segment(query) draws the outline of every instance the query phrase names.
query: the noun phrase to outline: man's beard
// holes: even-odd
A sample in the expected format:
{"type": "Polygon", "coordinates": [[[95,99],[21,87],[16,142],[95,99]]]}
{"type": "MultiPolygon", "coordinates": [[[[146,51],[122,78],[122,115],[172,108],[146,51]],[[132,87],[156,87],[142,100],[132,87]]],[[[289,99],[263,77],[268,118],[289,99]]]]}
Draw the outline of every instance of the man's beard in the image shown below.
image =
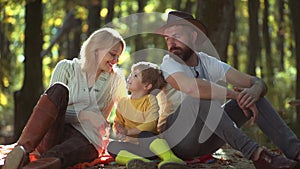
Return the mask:
{"type": "Polygon", "coordinates": [[[176,47],[171,47],[170,50],[169,50],[172,55],[175,55],[182,59],[184,61],[186,61],[193,55],[194,51],[188,47],[182,48],[178,47],[174,46],[176,47]],[[176,51],[173,51],[174,50],[176,51]]]}

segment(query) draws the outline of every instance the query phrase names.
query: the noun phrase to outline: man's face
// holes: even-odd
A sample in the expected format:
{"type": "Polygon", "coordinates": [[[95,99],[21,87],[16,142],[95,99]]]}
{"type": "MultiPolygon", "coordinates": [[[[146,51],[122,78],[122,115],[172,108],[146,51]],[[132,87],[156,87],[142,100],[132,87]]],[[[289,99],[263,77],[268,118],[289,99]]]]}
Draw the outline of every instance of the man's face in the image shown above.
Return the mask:
{"type": "Polygon", "coordinates": [[[180,25],[176,25],[165,29],[164,33],[165,37],[165,40],[167,44],[168,51],[175,55],[179,57],[184,61],[188,60],[193,53],[193,51],[191,48],[192,43],[191,30],[189,29],[185,26],[180,25]]]}

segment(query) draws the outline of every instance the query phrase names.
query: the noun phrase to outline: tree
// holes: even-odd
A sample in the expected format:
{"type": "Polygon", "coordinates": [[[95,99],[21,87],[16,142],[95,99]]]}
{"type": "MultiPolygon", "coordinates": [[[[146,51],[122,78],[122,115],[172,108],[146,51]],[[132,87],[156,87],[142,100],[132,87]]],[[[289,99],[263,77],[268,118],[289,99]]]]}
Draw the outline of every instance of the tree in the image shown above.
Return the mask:
{"type": "Polygon", "coordinates": [[[259,35],[258,13],[259,9],[259,0],[250,0],[248,1],[249,19],[249,36],[248,51],[249,55],[248,56],[248,68],[247,73],[249,73],[251,75],[256,75],[256,70],[255,72],[256,66],[256,62],[257,58],[260,58],[261,47],[259,35]]]}
{"type": "Polygon", "coordinates": [[[208,30],[208,36],[214,46],[219,54],[221,60],[226,61],[228,57],[227,53],[227,49],[229,42],[230,33],[232,30],[233,23],[234,19],[234,1],[230,0],[222,0],[224,1],[212,0],[208,1],[204,0],[198,0],[197,2],[197,6],[196,17],[203,22],[206,26],[208,30]]]}
{"type": "MultiPolygon", "coordinates": [[[[300,5],[300,1],[298,0],[289,0],[289,5],[291,13],[292,23],[293,27],[293,31],[295,39],[295,43],[296,65],[297,69],[296,88],[296,98],[299,99],[300,99],[300,60],[300,31],[299,33],[300,27],[300,22],[298,16],[300,16],[300,11],[298,8],[300,5]]],[[[298,106],[297,113],[297,120],[298,122],[296,127],[297,131],[297,133],[300,133],[300,123],[299,125],[300,119],[300,109],[298,106]]]]}
{"type": "MultiPolygon", "coordinates": [[[[145,48],[145,46],[143,38],[143,34],[137,34],[135,37],[134,41],[135,43],[135,52],[138,52],[139,51],[145,48]]],[[[143,30],[143,26],[144,16],[139,14],[138,16],[137,14],[137,24],[136,28],[137,33],[139,33],[143,30]]],[[[147,0],[138,0],[138,9],[137,13],[142,13],[144,12],[144,8],[147,3],[147,0]]],[[[144,60],[145,60],[145,58],[141,56],[137,53],[135,53],[133,56],[134,63],[144,60]]],[[[147,54],[143,54],[143,56],[147,56],[147,54]]]]}
{"type": "Polygon", "coordinates": [[[108,14],[105,19],[105,23],[107,23],[111,22],[114,16],[114,12],[115,0],[109,0],[108,2],[107,0],[108,6],[108,14]]]}
{"type": "Polygon", "coordinates": [[[278,37],[277,44],[277,48],[279,52],[280,60],[280,68],[279,66],[280,71],[284,71],[285,70],[284,65],[284,47],[284,0],[279,0],[277,1],[278,5],[278,11],[279,15],[278,18],[278,23],[279,27],[277,35],[278,37]]]}
{"type": "Polygon", "coordinates": [[[264,66],[262,67],[265,67],[266,76],[265,80],[266,79],[267,86],[273,86],[273,80],[274,76],[273,67],[273,60],[271,56],[271,41],[269,31],[269,26],[268,22],[269,14],[269,2],[268,0],[264,0],[264,7],[263,24],[263,36],[264,44],[265,56],[266,60],[264,66]]]}
{"type": "Polygon", "coordinates": [[[90,1],[90,3],[88,5],[88,24],[89,26],[88,31],[88,35],[89,35],[93,32],[98,29],[101,24],[101,23],[100,15],[99,14],[102,6],[100,0],[93,0],[95,1],[90,1]]]}
{"type": "MultiPolygon", "coordinates": [[[[233,67],[237,69],[239,69],[239,58],[238,60],[239,52],[238,36],[237,32],[238,28],[236,27],[238,27],[237,23],[236,12],[234,14],[233,24],[232,33],[232,43],[233,49],[232,53],[233,67]]],[[[234,11],[236,11],[236,8],[234,4],[234,11]]]]}
{"type": "Polygon", "coordinates": [[[14,133],[15,139],[19,137],[26,123],[30,116],[34,106],[43,90],[42,75],[42,59],[40,56],[42,49],[42,19],[43,17],[41,0],[36,0],[34,1],[27,1],[25,8],[26,12],[25,13],[25,41],[24,52],[25,56],[24,77],[23,85],[20,91],[16,91],[14,95],[15,99],[15,129],[14,133]]]}

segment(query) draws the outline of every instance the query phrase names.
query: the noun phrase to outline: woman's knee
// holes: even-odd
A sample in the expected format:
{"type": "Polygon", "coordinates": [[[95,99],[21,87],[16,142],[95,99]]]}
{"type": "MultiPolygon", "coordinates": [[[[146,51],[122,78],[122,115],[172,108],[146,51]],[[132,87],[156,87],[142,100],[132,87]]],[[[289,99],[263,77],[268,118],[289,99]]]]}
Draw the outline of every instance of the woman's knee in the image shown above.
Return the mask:
{"type": "Polygon", "coordinates": [[[45,91],[45,93],[48,97],[56,106],[60,107],[64,106],[63,107],[67,105],[69,100],[69,87],[64,84],[60,82],[57,82],[53,84],[45,91]]]}

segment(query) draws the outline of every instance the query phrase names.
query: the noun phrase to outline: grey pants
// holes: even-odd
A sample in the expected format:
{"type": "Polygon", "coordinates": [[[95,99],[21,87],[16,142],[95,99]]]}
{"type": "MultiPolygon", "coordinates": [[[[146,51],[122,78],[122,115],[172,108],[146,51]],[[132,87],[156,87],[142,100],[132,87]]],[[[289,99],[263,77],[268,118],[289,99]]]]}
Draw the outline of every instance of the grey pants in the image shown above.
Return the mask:
{"type": "Polygon", "coordinates": [[[122,142],[116,141],[112,141],[108,144],[107,149],[108,153],[113,157],[116,158],[116,157],[121,150],[125,150],[129,151],[129,152],[140,156],[143,157],[151,159],[155,159],[156,157],[156,155],[149,149],[150,145],[155,139],[159,138],[157,135],[151,132],[147,131],[142,131],[138,136],[138,143],[122,142]]]}
{"type": "MultiPolygon", "coordinates": [[[[211,100],[203,100],[195,99],[191,97],[187,97],[182,103],[175,113],[171,115],[167,118],[167,129],[162,133],[163,137],[167,140],[170,146],[176,155],[183,159],[188,159],[210,153],[212,153],[221,147],[226,142],[235,149],[241,151],[246,158],[250,159],[252,154],[258,146],[258,143],[251,139],[242,132],[239,127],[249,120],[244,114],[235,100],[231,100],[222,106],[219,102],[211,100]]],[[[288,158],[295,159],[300,150],[300,141],[265,98],[261,98],[256,104],[259,112],[257,123],[258,126],[278,148],[280,148],[288,158]]]]}

